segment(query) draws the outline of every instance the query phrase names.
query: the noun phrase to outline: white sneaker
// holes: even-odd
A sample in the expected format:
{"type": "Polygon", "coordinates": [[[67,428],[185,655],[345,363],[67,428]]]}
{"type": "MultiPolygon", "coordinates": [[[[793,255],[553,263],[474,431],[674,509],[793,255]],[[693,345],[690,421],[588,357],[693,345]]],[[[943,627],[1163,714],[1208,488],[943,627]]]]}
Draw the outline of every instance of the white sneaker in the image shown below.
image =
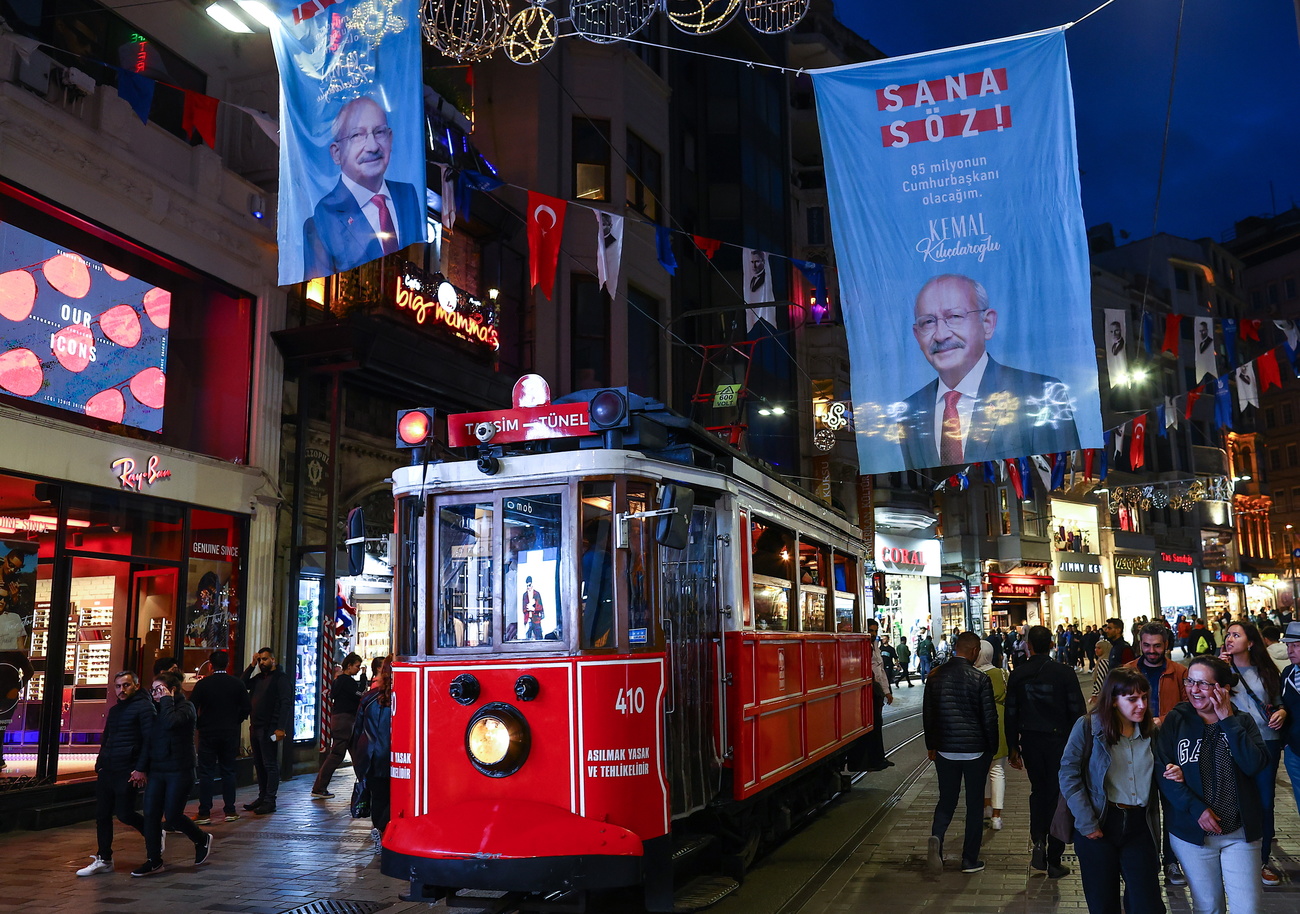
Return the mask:
{"type": "Polygon", "coordinates": [[[80,877],[85,877],[105,873],[110,873],[114,871],[114,866],[111,860],[104,860],[99,855],[94,855],[90,864],[76,871],[76,875],[80,877]]]}
{"type": "Polygon", "coordinates": [[[994,830],[1002,830],[1003,826],[1003,820],[1001,816],[992,816],[990,819],[990,827],[994,830]]]}
{"type": "Polygon", "coordinates": [[[378,854],[382,852],[382,832],[376,828],[372,828],[370,835],[372,842],[374,852],[378,854]]]}

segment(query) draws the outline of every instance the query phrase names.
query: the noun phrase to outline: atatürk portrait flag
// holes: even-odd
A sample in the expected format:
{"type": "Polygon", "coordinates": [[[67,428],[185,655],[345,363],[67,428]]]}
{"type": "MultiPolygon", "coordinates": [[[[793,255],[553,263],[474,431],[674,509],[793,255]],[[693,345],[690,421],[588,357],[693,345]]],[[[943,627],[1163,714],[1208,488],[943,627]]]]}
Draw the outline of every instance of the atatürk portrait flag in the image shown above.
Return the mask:
{"type": "Polygon", "coordinates": [[[543,294],[547,299],[551,299],[563,234],[565,213],[567,205],[566,201],[529,190],[528,201],[527,232],[530,255],[530,288],[540,286],[543,294]]]}

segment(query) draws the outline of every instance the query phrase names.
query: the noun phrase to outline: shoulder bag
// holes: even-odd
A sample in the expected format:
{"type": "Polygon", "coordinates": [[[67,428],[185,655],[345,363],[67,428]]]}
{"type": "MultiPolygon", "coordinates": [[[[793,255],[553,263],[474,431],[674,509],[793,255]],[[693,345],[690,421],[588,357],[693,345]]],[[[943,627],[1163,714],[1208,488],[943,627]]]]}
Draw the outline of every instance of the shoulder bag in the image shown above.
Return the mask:
{"type": "MultiPolygon", "coordinates": [[[[1067,844],[1072,844],[1075,821],[1064,794],[1059,795],[1057,806],[1049,827],[1049,834],[1067,844]]],[[[1081,770],[1085,793],[1091,803],[1088,775],[1093,739],[1093,722],[1090,714],[1085,716],[1085,739],[1081,770]]]]}

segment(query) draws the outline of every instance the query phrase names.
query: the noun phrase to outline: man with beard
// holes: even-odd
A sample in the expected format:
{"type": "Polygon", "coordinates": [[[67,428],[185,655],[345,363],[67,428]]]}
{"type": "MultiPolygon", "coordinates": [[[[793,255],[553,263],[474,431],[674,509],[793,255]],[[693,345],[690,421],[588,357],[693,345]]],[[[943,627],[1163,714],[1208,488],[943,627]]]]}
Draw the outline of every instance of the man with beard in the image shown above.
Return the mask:
{"type": "Polygon", "coordinates": [[[946,273],[928,280],[916,297],[912,330],[922,353],[939,377],[909,397],[898,425],[899,440],[908,470],[952,465],[1026,454],[1046,454],[1079,449],[1079,438],[1072,414],[1050,415],[1051,406],[1034,407],[1030,401],[1055,402],[1069,393],[1060,380],[1000,364],[987,353],[986,344],[996,330],[998,317],[983,286],[967,276],[946,273]]]}
{"type": "Polygon", "coordinates": [[[1123,638],[1124,630],[1124,624],[1120,618],[1111,618],[1106,621],[1103,628],[1103,636],[1111,645],[1108,664],[1111,669],[1127,664],[1136,659],[1136,655],[1131,645],[1123,638]]]}
{"type": "MultiPolygon", "coordinates": [[[[1186,686],[1187,668],[1170,657],[1170,640],[1167,627],[1158,622],[1151,622],[1142,627],[1139,633],[1140,657],[1124,665],[1142,672],[1150,684],[1150,711],[1157,726],[1162,717],[1176,705],[1187,700],[1186,686]]],[[[1165,823],[1170,818],[1166,809],[1162,816],[1162,851],[1166,878],[1171,885],[1186,885],[1186,878],[1173,852],[1165,823]]],[[[1168,805],[1162,793],[1162,807],[1168,805]]]]}

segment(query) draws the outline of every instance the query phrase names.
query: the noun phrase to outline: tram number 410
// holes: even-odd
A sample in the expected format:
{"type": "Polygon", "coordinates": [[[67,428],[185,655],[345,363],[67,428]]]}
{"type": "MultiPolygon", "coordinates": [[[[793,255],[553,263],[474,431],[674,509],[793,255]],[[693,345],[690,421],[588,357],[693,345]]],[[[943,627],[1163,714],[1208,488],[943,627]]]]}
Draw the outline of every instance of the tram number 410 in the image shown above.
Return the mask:
{"type": "Polygon", "coordinates": [[[626,715],[630,713],[643,713],[645,709],[645,690],[639,687],[618,690],[616,697],[615,707],[621,714],[626,715]]]}

